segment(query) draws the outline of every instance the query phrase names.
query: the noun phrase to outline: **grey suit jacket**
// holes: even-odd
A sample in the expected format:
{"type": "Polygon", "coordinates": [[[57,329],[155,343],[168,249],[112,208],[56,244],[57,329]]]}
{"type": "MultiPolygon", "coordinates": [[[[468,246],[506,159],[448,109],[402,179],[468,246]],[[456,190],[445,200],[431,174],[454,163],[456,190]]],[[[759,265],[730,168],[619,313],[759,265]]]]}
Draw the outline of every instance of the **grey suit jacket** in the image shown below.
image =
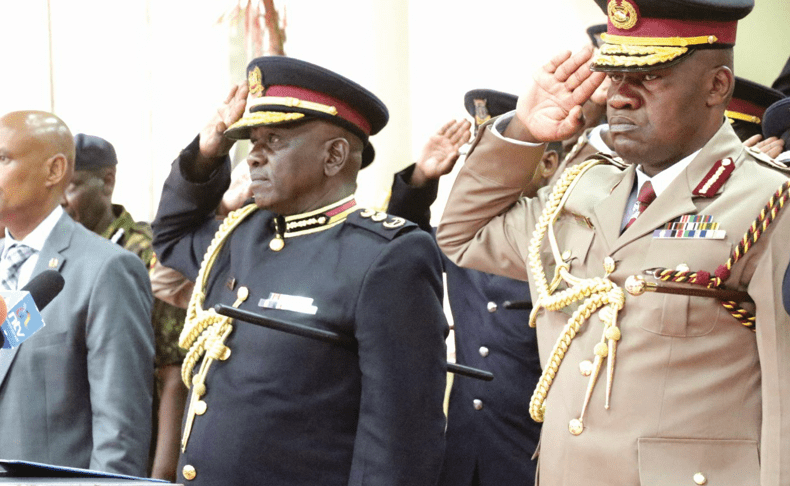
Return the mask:
{"type": "Polygon", "coordinates": [[[150,282],[145,267],[136,256],[92,233],[63,214],[45,243],[33,273],[33,278],[47,268],[56,268],[65,279],[64,289],[42,312],[46,327],[14,350],[2,350],[0,357],[0,458],[19,459],[133,475],[145,475],[150,444],[154,343],[150,318],[152,302],[150,282]]]}

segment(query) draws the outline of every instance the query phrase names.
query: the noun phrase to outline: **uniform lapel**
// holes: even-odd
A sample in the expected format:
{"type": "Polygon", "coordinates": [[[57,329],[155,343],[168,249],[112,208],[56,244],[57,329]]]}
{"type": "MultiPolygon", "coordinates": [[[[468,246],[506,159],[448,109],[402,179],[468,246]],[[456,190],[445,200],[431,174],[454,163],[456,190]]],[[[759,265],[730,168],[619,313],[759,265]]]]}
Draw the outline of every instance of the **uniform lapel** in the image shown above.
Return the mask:
{"type": "MultiPolygon", "coordinates": [[[[618,242],[620,235],[620,229],[627,202],[633,187],[635,176],[635,166],[630,166],[622,172],[622,178],[613,188],[609,196],[602,199],[594,205],[593,215],[594,225],[597,231],[601,233],[608,249],[613,248],[618,242]]],[[[607,253],[611,252],[607,249],[607,253]]]]}
{"type": "MultiPolygon", "coordinates": [[[[74,230],[75,224],[68,215],[64,212],[47,239],[41,251],[30,280],[45,270],[51,268],[60,271],[66,258],[61,252],[68,247],[74,230]]],[[[0,351],[0,388],[3,385],[5,378],[8,373],[19,350],[24,344],[23,342],[19,347],[12,349],[7,349],[0,351]]]]}

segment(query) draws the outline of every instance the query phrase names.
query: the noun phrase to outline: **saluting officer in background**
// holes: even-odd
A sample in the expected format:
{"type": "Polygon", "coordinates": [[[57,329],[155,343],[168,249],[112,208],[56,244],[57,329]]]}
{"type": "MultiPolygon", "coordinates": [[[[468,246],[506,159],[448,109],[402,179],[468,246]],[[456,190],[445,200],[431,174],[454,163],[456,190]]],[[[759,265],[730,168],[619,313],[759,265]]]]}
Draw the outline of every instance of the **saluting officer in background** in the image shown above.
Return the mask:
{"type": "Polygon", "coordinates": [[[261,57],[248,64],[248,84],[234,89],[215,117],[179,156],[166,183],[154,227],[154,246],[163,263],[197,280],[180,345],[189,347],[182,378],[192,386],[183,431],[179,479],[187,484],[348,485],[435,485],[444,449],[442,404],[445,385],[447,325],[441,307],[442,290],[440,254],[431,237],[403,219],[358,207],[354,199],[357,171],[372,162],[374,150],[367,139],[385,126],[389,113],[379,99],[356,83],[321,67],[288,57],[261,57]],[[274,318],[341,333],[357,340],[357,352],[225,318],[206,310],[219,302],[274,318]],[[228,153],[235,139],[249,138],[252,145],[248,160],[254,202],[230,214],[220,226],[213,213],[231,179],[228,153]],[[242,118],[249,89],[249,113],[242,118]]]}
{"type": "MultiPolygon", "coordinates": [[[[535,330],[526,326],[528,310],[507,310],[500,306],[505,301],[529,301],[529,290],[527,282],[459,267],[444,257],[443,262],[447,280],[448,299],[453,318],[456,362],[491,371],[496,378],[489,382],[458,376],[453,379],[448,411],[447,445],[439,486],[507,485],[512,486],[534,484],[535,464],[531,459],[540,437],[540,425],[528,417],[529,398],[541,373],[535,330]]],[[[437,197],[440,178],[451,172],[459,157],[458,149],[469,139],[469,121],[449,121],[425,144],[418,161],[395,175],[387,212],[415,221],[423,230],[434,233],[430,223],[430,207],[437,197]]],[[[464,103],[468,113],[474,118],[476,128],[492,117],[514,110],[517,99],[515,95],[487,89],[466,92],[464,103]]],[[[544,154],[540,175],[544,183],[558,167],[562,144],[558,143],[544,154]]]]}
{"type": "Polygon", "coordinates": [[[625,170],[595,160],[579,164],[536,198],[518,198],[525,181],[530,179],[543,148],[539,142],[562,139],[580,126],[581,105],[603,80],[603,74],[590,72],[591,48],[574,55],[560,54],[535,74],[534,81],[519,100],[516,116],[505,115],[482,131],[453,187],[437,236],[441,248],[458,264],[529,280],[544,374],[531,400],[530,414],[543,424],[538,467],[540,485],[784,485],[790,478],[790,318],[782,306],[781,281],[789,260],[790,216],[781,210],[788,195],[788,178],[771,158],[743,146],[723,114],[734,89],[733,50],[737,22],[754,7],[751,0],[597,0],[610,20],[604,44],[591,69],[608,71],[611,81],[607,97],[607,116],[615,151],[629,166],[625,170]],[[768,202],[773,210],[760,213],[768,202]]]}

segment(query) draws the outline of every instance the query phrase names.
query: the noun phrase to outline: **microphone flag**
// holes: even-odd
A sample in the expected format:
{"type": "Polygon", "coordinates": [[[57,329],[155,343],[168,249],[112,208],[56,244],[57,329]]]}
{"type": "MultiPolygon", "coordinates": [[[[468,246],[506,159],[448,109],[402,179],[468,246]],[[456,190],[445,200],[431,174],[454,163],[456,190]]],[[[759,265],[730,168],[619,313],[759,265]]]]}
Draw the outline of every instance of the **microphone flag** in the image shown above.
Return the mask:
{"type": "Polygon", "coordinates": [[[30,292],[22,290],[0,290],[4,303],[0,305],[0,310],[6,309],[3,322],[0,326],[4,340],[2,349],[8,349],[15,348],[39,330],[45,325],[30,292]]]}

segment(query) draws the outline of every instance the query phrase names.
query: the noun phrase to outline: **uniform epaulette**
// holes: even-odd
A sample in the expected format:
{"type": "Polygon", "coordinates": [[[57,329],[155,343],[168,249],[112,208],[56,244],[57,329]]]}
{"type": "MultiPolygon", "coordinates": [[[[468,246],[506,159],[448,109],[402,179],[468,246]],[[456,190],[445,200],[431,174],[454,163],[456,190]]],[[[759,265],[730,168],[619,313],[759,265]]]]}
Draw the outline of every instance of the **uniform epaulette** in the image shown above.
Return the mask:
{"type": "Polygon", "coordinates": [[[598,152],[587,157],[584,161],[591,160],[603,160],[612,165],[622,170],[627,169],[628,165],[623,159],[618,156],[604,153],[602,152],[598,152]]]}
{"type": "Polygon", "coordinates": [[[362,228],[375,233],[389,240],[393,239],[405,231],[410,231],[418,227],[416,224],[400,217],[390,215],[384,212],[377,211],[372,209],[363,209],[350,214],[347,219],[346,223],[362,228]]]}
{"type": "Polygon", "coordinates": [[[783,162],[778,161],[772,158],[766,154],[757,149],[753,147],[748,147],[744,146],[746,152],[763,165],[765,165],[769,167],[780,171],[786,174],[790,173],[790,166],[783,162]]]}

